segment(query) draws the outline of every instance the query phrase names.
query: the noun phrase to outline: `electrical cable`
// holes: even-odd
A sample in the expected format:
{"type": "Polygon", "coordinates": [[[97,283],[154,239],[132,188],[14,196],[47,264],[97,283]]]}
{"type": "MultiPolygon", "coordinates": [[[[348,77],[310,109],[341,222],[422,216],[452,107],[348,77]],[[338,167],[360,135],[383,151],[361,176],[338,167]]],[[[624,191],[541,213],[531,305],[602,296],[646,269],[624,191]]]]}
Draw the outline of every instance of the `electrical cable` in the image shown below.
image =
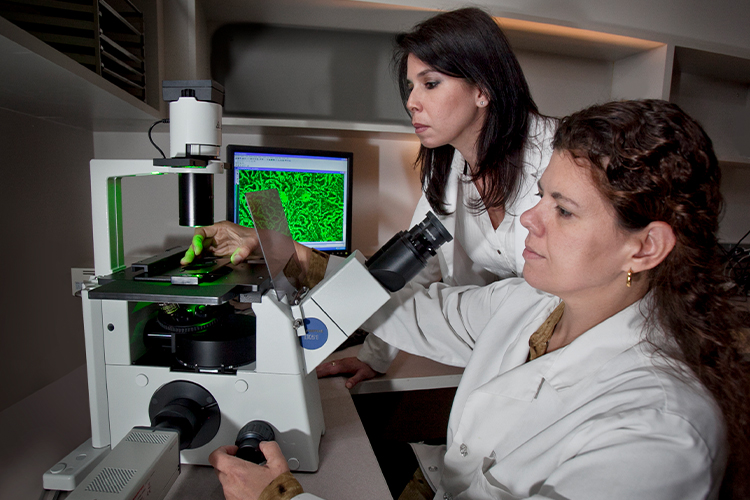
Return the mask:
{"type": "Polygon", "coordinates": [[[39,498],[39,500],[44,500],[47,495],[48,492],[53,491],[54,491],[53,495],[51,500],[57,500],[59,499],[62,492],[62,490],[51,490],[43,489],[41,494],[39,498]]]}
{"type": "Polygon", "coordinates": [[[749,229],[741,239],[733,246],[729,252],[728,252],[730,256],[735,252],[745,238],[749,235],[750,235],[750,231],[749,229]]]}
{"type": "Polygon", "coordinates": [[[725,259],[724,270],[725,274],[736,286],[737,293],[741,296],[745,296],[750,295],[750,252],[744,249],[740,246],[743,240],[750,234],[750,229],[738,242],[725,252],[725,259]]]}
{"type": "Polygon", "coordinates": [[[148,136],[149,140],[156,149],[161,153],[163,159],[167,157],[165,155],[161,148],[156,144],[152,138],[152,131],[155,126],[162,123],[169,123],[169,119],[167,118],[168,119],[163,119],[155,122],[151,126],[148,131],[148,136]]]}

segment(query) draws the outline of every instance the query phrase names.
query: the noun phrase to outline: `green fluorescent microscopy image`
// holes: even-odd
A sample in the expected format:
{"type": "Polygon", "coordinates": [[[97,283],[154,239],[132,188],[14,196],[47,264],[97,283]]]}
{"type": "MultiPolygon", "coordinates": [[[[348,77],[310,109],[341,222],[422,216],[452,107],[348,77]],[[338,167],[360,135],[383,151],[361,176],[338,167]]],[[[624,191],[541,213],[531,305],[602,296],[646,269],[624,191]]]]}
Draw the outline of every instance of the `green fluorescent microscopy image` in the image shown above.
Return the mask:
{"type": "Polygon", "coordinates": [[[343,240],[344,188],[344,175],[339,173],[273,172],[258,170],[243,170],[238,172],[238,192],[236,198],[239,205],[239,225],[253,227],[252,220],[244,196],[247,192],[269,189],[277,189],[288,221],[291,235],[295,241],[307,242],[343,240]]]}

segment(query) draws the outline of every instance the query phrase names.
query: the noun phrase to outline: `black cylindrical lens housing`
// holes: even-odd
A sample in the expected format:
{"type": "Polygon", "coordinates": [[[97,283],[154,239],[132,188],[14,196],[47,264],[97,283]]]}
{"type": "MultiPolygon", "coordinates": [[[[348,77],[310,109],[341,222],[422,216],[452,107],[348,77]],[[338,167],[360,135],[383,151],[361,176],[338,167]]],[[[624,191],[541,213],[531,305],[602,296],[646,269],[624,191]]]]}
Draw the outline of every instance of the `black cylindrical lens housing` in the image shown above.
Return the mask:
{"type": "Polygon", "coordinates": [[[238,433],[235,444],[238,448],[236,455],[239,458],[258,464],[265,462],[265,457],[259,448],[260,442],[265,441],[274,441],[275,435],[273,429],[269,423],[261,420],[256,420],[247,423],[238,433]]]}
{"type": "Polygon", "coordinates": [[[402,231],[397,234],[382,247],[365,263],[370,273],[374,277],[389,291],[394,292],[400,289],[420,272],[425,266],[429,257],[435,255],[438,248],[446,242],[451,241],[452,237],[439,220],[432,212],[428,212],[426,218],[407,232],[402,231]]]}
{"type": "Polygon", "coordinates": [[[213,174],[197,173],[179,173],[179,225],[188,227],[207,226],[213,224],[214,220],[214,199],[213,174]]]}

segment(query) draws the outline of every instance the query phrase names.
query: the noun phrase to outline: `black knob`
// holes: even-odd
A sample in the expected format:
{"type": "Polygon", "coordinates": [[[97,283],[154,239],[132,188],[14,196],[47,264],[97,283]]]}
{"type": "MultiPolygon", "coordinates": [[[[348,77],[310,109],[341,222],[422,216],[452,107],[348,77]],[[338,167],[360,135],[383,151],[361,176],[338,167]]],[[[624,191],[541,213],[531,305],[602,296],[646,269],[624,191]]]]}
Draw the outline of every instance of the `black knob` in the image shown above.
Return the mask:
{"type": "Polygon", "coordinates": [[[258,420],[247,423],[239,432],[235,444],[238,448],[236,456],[240,458],[253,463],[260,464],[266,461],[265,457],[258,447],[261,441],[272,441],[276,438],[273,429],[268,422],[258,420]]]}

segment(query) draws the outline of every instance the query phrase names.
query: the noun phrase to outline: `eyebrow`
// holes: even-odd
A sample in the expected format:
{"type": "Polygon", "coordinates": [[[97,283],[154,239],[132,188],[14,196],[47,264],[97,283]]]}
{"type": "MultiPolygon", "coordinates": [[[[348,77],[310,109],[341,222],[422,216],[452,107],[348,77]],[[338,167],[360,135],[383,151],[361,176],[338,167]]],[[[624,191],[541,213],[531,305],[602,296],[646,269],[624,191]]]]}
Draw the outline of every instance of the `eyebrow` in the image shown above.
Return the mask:
{"type": "MultiPolygon", "coordinates": [[[[428,68],[424,70],[423,70],[416,75],[415,76],[415,80],[423,77],[431,73],[435,73],[442,74],[439,70],[432,68],[428,68]]],[[[407,78],[406,81],[409,83],[413,83],[412,80],[407,78]]]]}
{"type": "MultiPolygon", "coordinates": [[[[564,201],[573,205],[580,208],[580,205],[572,199],[565,196],[559,192],[553,192],[549,195],[557,201],[564,201]]],[[[538,189],[543,193],[544,190],[541,185],[540,181],[537,182],[538,189]]]]}

